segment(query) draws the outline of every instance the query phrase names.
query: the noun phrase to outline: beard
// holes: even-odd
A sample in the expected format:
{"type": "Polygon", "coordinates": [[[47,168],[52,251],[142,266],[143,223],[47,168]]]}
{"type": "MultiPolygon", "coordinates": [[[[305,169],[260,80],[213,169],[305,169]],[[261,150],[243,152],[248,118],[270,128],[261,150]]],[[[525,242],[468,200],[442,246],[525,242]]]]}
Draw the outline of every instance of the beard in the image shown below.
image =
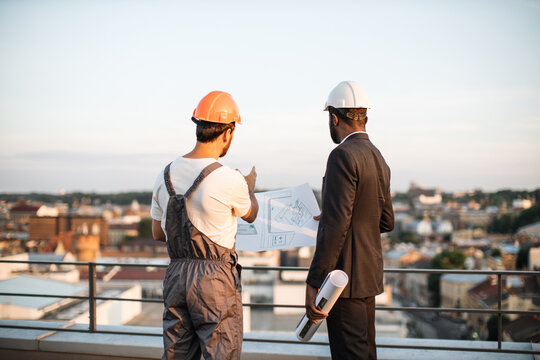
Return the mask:
{"type": "Polygon", "coordinates": [[[225,156],[227,153],[229,149],[232,142],[232,137],[231,140],[226,144],[221,153],[219,157],[221,158],[225,156]]]}
{"type": "Polygon", "coordinates": [[[332,141],[336,144],[339,144],[340,142],[339,138],[337,134],[336,128],[331,124],[330,125],[330,133],[332,141]]]}

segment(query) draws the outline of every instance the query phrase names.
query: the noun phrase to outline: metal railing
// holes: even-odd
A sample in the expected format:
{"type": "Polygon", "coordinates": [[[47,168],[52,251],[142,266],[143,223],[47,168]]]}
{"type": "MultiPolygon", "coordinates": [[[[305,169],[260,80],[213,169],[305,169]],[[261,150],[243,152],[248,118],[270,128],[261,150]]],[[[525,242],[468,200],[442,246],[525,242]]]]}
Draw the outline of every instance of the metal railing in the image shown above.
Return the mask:
{"type": "MultiPolygon", "coordinates": [[[[388,348],[426,350],[458,351],[519,354],[529,354],[533,355],[540,354],[539,350],[502,349],[502,319],[504,314],[527,315],[540,315],[540,311],[524,310],[502,310],[503,293],[502,288],[502,277],[514,275],[522,276],[529,275],[540,276],[540,271],[465,270],[415,269],[384,269],[384,273],[413,274],[454,274],[469,275],[474,274],[497,275],[498,298],[497,309],[451,308],[431,307],[392,307],[388,306],[376,307],[378,311],[430,312],[445,313],[469,313],[498,314],[498,333],[497,348],[463,347],[456,347],[378,344],[377,347],[388,348]]],[[[96,290],[97,266],[143,267],[168,268],[167,264],[136,264],[114,263],[84,262],[74,262],[30,260],[0,260],[0,264],[5,263],[21,263],[43,265],[74,265],[88,268],[88,296],[51,294],[0,292],[0,296],[16,296],[62,298],[87,300],[89,304],[89,329],[78,329],[66,327],[59,328],[43,326],[30,326],[10,324],[0,324],[0,328],[10,328],[55,331],[95,333],[130,335],[162,336],[162,334],[143,332],[104,330],[97,327],[96,305],[98,300],[125,301],[156,303],[162,303],[163,299],[142,298],[138,299],[132,298],[122,298],[98,296],[96,290]]],[[[272,267],[258,266],[244,266],[243,270],[296,271],[308,271],[307,267],[276,266],[272,267]]],[[[305,308],[301,305],[264,303],[244,303],[243,307],[258,308],[305,308]]],[[[252,338],[244,337],[243,341],[251,341],[275,343],[304,344],[298,341],[252,338]]],[[[309,344],[320,345],[328,345],[328,342],[318,342],[310,341],[309,344]]]]}

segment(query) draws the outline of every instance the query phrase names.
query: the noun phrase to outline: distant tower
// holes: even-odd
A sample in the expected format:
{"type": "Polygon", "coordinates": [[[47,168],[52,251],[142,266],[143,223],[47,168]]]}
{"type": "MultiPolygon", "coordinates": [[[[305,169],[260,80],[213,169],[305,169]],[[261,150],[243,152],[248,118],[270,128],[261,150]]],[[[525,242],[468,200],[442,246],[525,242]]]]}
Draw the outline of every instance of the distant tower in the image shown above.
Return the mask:
{"type": "Polygon", "coordinates": [[[99,236],[95,235],[84,235],[80,234],[76,236],[75,243],[75,248],[76,256],[78,261],[95,261],[100,255],[100,240],[99,236]]]}
{"type": "Polygon", "coordinates": [[[135,212],[139,212],[140,210],[140,205],[136,199],[134,199],[131,204],[130,209],[131,211],[135,212]]]}

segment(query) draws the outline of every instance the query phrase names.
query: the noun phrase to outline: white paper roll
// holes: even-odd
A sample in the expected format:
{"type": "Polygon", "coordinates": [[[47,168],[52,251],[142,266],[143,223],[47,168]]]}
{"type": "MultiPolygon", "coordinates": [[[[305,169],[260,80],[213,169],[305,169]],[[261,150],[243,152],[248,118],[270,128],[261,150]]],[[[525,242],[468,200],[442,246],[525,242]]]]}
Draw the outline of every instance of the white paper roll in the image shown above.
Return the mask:
{"type": "MultiPolygon", "coordinates": [[[[343,270],[334,270],[328,274],[320,288],[315,300],[316,306],[320,308],[322,312],[328,313],[331,309],[348,283],[348,276],[343,270]]],[[[304,314],[296,328],[296,336],[300,341],[305,342],[310,340],[322,322],[322,319],[315,322],[309,320],[306,314],[304,314]]]]}

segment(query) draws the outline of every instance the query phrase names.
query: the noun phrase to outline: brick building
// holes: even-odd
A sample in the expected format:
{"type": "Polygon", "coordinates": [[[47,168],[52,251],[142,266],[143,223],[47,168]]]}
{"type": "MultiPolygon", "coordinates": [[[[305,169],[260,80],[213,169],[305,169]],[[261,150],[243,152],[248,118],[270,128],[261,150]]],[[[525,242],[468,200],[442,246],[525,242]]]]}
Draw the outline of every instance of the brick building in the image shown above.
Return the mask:
{"type": "Polygon", "coordinates": [[[62,234],[72,232],[79,235],[94,235],[99,237],[99,245],[106,246],[109,242],[109,231],[108,224],[105,218],[98,216],[60,215],[55,217],[45,217],[31,216],[29,222],[29,240],[40,241],[48,241],[62,234]]]}

